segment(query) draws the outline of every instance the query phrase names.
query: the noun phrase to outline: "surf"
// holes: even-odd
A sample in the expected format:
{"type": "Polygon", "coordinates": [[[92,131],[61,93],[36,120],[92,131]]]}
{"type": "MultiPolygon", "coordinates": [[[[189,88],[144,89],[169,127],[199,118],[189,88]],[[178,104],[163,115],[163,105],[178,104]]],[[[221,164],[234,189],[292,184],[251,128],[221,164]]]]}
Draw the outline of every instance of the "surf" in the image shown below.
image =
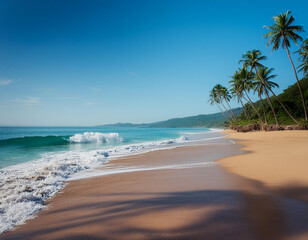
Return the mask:
{"type": "Polygon", "coordinates": [[[89,132],[85,132],[81,134],[74,134],[73,136],[69,135],[63,136],[52,136],[54,135],[46,136],[26,136],[22,137],[5,139],[0,141],[0,147],[10,147],[27,148],[31,148],[47,146],[54,146],[71,144],[78,143],[80,144],[85,143],[102,143],[100,144],[106,143],[106,144],[122,142],[123,138],[120,137],[119,133],[111,133],[89,132]]]}

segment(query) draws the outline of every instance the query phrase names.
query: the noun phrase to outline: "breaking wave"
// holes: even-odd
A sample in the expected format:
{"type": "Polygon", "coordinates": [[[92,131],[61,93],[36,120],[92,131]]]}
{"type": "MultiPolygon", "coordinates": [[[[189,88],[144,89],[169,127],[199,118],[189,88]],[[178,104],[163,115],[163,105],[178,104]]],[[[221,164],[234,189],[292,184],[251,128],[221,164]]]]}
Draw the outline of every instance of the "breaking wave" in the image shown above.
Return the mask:
{"type": "Polygon", "coordinates": [[[43,146],[62,145],[69,144],[69,142],[66,138],[65,136],[25,136],[27,137],[12,138],[8,139],[0,140],[0,146],[7,147],[12,146],[22,148],[40,147],[43,146]]]}
{"type": "Polygon", "coordinates": [[[0,147],[8,147],[27,148],[31,148],[49,146],[66,145],[72,143],[98,143],[102,144],[106,143],[106,144],[122,142],[123,140],[118,133],[111,133],[89,132],[85,132],[81,134],[76,134],[72,136],[27,136],[23,137],[0,140],[0,147]]]}
{"type": "Polygon", "coordinates": [[[86,132],[82,134],[76,134],[73,136],[69,138],[70,143],[71,142],[78,143],[106,143],[108,144],[113,143],[122,142],[123,140],[118,133],[109,133],[91,132],[86,132]]]}
{"type": "MultiPolygon", "coordinates": [[[[124,156],[143,153],[156,150],[170,146],[177,146],[171,144],[181,143],[187,140],[184,136],[179,138],[153,142],[147,142],[135,144],[112,147],[102,150],[80,151],[70,151],[54,153],[47,153],[37,160],[11,166],[0,169],[0,234],[5,231],[12,229],[16,226],[22,224],[27,220],[33,218],[39,211],[45,207],[45,201],[63,188],[66,180],[75,174],[84,170],[94,168],[99,166],[108,160],[124,156]]],[[[110,143],[123,141],[118,133],[107,133],[88,132],[81,134],[76,134],[70,137],[57,136],[35,137],[27,137],[4,140],[0,140],[0,144],[5,145],[13,144],[24,147],[35,146],[45,146],[50,144],[91,143],[110,143]]]]}

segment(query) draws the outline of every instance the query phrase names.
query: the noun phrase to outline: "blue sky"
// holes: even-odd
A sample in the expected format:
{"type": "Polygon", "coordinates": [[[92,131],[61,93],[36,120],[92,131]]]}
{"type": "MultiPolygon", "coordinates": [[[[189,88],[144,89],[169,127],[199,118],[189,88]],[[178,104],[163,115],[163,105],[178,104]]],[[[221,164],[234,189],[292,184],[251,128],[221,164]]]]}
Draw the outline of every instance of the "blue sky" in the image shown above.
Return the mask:
{"type": "MultiPolygon", "coordinates": [[[[93,125],[120,122],[153,122],[170,118],[218,112],[207,103],[209,90],[217,83],[228,85],[229,77],[240,66],[238,62],[243,52],[253,49],[260,49],[269,58],[264,64],[275,69],[280,88],[275,91],[279,93],[289,85],[296,82],[285,50],[280,50],[272,53],[262,36],[266,31],[262,26],[273,24],[272,17],[290,9],[298,24],[302,25],[306,31],[302,36],[308,37],[308,20],[307,16],[308,0],[278,1],[220,1],[216,0],[208,1],[157,1],[138,1],[100,0],[32,1],[0,0],[0,125],[46,125],[59,126],[93,125]]],[[[231,102],[232,107],[238,106],[237,102],[231,102]]],[[[293,44],[291,51],[296,51],[297,47],[293,44]]],[[[294,55],[295,65],[298,56],[294,55]]]]}

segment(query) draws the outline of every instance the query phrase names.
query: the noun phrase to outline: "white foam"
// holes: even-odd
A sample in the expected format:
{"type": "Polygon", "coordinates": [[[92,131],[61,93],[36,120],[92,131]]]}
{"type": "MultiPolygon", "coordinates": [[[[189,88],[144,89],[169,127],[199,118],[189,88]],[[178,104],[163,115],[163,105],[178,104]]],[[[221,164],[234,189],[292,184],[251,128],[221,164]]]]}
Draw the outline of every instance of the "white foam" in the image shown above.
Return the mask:
{"type": "Polygon", "coordinates": [[[64,152],[66,153],[50,154],[46,155],[39,160],[29,162],[8,167],[0,170],[0,233],[13,228],[14,226],[22,224],[28,219],[32,218],[35,214],[45,206],[43,202],[64,187],[64,182],[71,174],[97,166],[106,160],[105,155],[93,152],[64,152]]]}
{"type": "Polygon", "coordinates": [[[225,130],[221,128],[220,128],[210,128],[209,130],[212,132],[221,132],[225,130]]]}
{"type": "Polygon", "coordinates": [[[81,175],[77,174],[68,180],[76,180],[88,178],[93,177],[104,176],[108,175],[125,173],[134,172],[144,171],[163,170],[169,169],[172,170],[181,169],[199,167],[206,166],[206,167],[218,165],[220,163],[214,162],[203,162],[203,163],[183,164],[174,165],[170,165],[154,167],[136,167],[116,168],[110,169],[106,168],[104,169],[100,169],[100,171],[92,171],[90,170],[85,172],[81,175]]]}
{"type": "MultiPolygon", "coordinates": [[[[63,188],[67,179],[77,179],[95,176],[103,173],[95,167],[101,166],[105,162],[119,157],[144,153],[157,150],[173,148],[195,142],[199,142],[200,138],[192,140],[184,136],[179,138],[160,141],[139,143],[127,145],[118,146],[102,150],[80,151],[72,151],[44,154],[41,159],[20,164],[0,169],[0,233],[12,229],[16,226],[22,224],[28,219],[33,218],[35,214],[45,207],[44,201],[52,196],[63,188]],[[92,169],[97,169],[93,171],[88,171],[92,169]]],[[[112,143],[121,142],[122,140],[118,133],[104,133],[88,132],[83,134],[77,134],[70,138],[70,141],[76,143],[85,143],[89,142],[100,143],[112,143]]],[[[104,174],[110,174],[121,173],[129,171],[133,171],[156,170],[153,168],[136,168],[132,169],[125,169],[111,170],[104,174]]],[[[214,137],[212,135],[205,137],[214,142],[208,141],[209,144],[214,143],[221,137],[214,137]]],[[[162,168],[175,168],[193,167],[186,165],[177,165],[173,166],[165,166],[162,168]]]]}
{"type": "MultiPolygon", "coordinates": [[[[144,153],[161,149],[174,147],[176,143],[184,143],[185,137],[180,138],[161,141],[151,142],[119,146],[103,150],[81,151],[70,151],[58,153],[51,153],[43,155],[41,159],[7,167],[0,170],[0,233],[11,229],[18,225],[22,224],[28,219],[33,218],[36,213],[45,207],[44,201],[52,196],[64,187],[65,181],[74,174],[87,169],[92,169],[111,159],[124,156],[144,153]]],[[[109,134],[85,133],[74,136],[70,141],[80,142],[95,141],[93,142],[115,141],[119,141],[120,137],[118,134],[109,134]]]]}
{"type": "Polygon", "coordinates": [[[72,136],[69,138],[70,142],[79,143],[108,143],[106,144],[113,143],[122,142],[123,140],[119,135],[118,133],[109,133],[91,132],[85,132],[82,134],[76,134],[73,136],[72,136]]]}

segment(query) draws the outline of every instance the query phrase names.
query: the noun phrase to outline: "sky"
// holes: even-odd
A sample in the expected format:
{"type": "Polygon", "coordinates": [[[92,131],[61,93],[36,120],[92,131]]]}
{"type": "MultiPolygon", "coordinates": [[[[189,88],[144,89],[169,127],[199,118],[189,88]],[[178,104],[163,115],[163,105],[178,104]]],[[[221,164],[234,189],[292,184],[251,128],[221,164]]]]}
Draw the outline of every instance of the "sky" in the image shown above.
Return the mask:
{"type": "MultiPolygon", "coordinates": [[[[88,126],[121,122],[148,123],[171,118],[213,113],[219,111],[207,103],[209,90],[217,83],[227,86],[231,76],[240,66],[238,62],[244,52],[253,49],[258,49],[269,58],[264,65],[274,68],[280,88],[274,91],[278,94],[296,81],[286,51],[282,49],[271,53],[271,48],[266,46],[266,40],[261,37],[268,31],[262,26],[274,24],[272,17],[291,9],[296,24],[303,26],[306,31],[300,35],[304,38],[308,37],[308,0],[265,0],[255,1],[205,0],[201,1],[189,0],[139,0],[108,0],[43,0],[0,0],[0,125],[25,126],[88,126]]],[[[294,53],[299,47],[293,44],[290,50],[294,53]]],[[[239,107],[238,103],[234,100],[230,106],[239,107]]],[[[292,58],[298,66],[296,53],[292,58]]]]}

